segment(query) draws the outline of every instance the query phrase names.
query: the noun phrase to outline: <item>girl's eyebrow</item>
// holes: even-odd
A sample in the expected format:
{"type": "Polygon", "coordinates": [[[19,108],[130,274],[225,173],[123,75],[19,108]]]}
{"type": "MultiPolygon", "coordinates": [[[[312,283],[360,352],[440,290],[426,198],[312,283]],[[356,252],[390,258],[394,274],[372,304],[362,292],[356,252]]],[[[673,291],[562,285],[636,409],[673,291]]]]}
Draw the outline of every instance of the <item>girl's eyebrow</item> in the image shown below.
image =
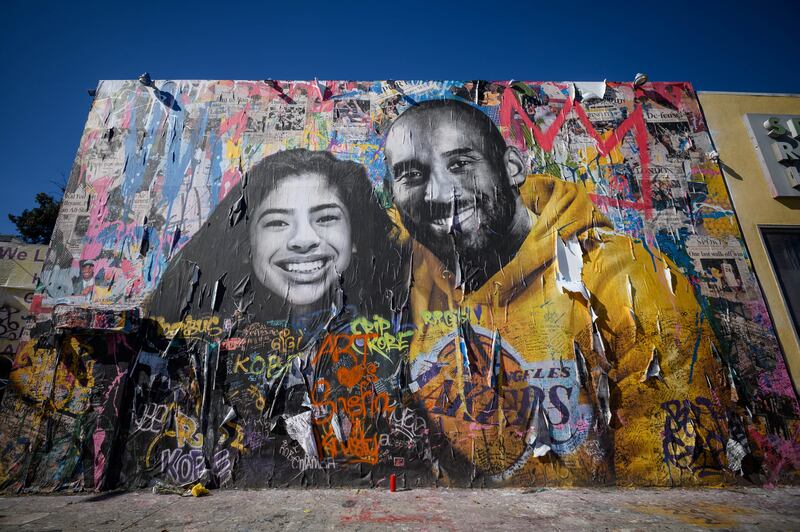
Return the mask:
{"type": "Polygon", "coordinates": [[[272,214],[290,214],[294,211],[291,209],[286,209],[272,208],[270,209],[266,209],[258,216],[257,222],[261,220],[265,216],[272,214]]]}
{"type": "Polygon", "coordinates": [[[333,208],[340,209],[341,211],[341,206],[335,203],[325,203],[327,204],[322,204],[315,206],[310,209],[309,208],[309,212],[315,212],[326,209],[333,208]]]}

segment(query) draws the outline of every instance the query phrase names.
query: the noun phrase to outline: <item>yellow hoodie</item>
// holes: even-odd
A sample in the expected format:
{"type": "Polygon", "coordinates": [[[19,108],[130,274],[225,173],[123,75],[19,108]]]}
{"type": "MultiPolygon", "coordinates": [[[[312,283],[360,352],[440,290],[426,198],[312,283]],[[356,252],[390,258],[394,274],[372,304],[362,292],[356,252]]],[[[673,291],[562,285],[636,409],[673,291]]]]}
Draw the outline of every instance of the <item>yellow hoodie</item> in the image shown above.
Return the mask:
{"type": "MultiPolygon", "coordinates": [[[[724,413],[731,394],[721,394],[725,381],[712,344],[715,340],[690,285],[670,260],[629,237],[618,235],[579,186],[543,176],[529,177],[521,192],[535,224],[514,258],[477,290],[467,294],[453,284],[454,275],[424,246],[414,243],[411,313],[417,329],[410,348],[411,388],[417,401],[426,409],[433,431],[442,433],[457,452],[490,482],[509,484],[581,484],[608,483],[646,485],[721,483],[727,437],[724,413]],[[557,283],[557,238],[582,254],[582,280],[590,297],[564,290],[557,283]]],[[[445,482],[453,481],[455,471],[437,467],[445,482]]]]}

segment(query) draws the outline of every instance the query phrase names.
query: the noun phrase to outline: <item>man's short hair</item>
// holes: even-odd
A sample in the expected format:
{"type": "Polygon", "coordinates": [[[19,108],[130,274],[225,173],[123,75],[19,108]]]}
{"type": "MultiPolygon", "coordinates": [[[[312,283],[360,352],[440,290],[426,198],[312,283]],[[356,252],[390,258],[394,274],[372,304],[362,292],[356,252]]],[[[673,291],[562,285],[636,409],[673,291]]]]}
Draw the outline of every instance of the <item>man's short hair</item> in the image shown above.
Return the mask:
{"type": "MultiPolygon", "coordinates": [[[[485,139],[486,143],[484,151],[491,162],[503,168],[502,159],[507,147],[506,142],[497,126],[492,119],[479,109],[467,103],[453,99],[438,99],[424,101],[405,110],[392,124],[387,132],[387,140],[395,125],[404,120],[419,118],[428,113],[435,113],[440,114],[449,112],[455,121],[460,121],[463,127],[473,127],[476,131],[480,132],[485,139]]],[[[393,177],[387,167],[385,183],[390,185],[393,177]]]]}

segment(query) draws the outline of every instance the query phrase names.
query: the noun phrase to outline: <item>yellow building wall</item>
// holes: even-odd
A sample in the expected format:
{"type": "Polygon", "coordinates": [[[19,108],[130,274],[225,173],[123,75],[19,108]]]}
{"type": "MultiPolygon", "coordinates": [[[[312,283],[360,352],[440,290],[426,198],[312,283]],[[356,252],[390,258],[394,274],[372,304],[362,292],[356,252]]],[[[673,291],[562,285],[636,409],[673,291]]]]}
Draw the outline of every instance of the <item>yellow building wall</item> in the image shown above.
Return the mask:
{"type": "Polygon", "coordinates": [[[748,113],[765,114],[800,114],[800,95],[768,95],[736,93],[699,92],[699,98],[713,141],[720,156],[721,165],[756,273],[759,279],[795,385],[800,385],[800,331],[795,331],[784,300],[759,231],[759,225],[789,225],[800,226],[800,199],[776,199],[772,197],[767,179],[754,144],[750,138],[744,115],[748,113]]]}

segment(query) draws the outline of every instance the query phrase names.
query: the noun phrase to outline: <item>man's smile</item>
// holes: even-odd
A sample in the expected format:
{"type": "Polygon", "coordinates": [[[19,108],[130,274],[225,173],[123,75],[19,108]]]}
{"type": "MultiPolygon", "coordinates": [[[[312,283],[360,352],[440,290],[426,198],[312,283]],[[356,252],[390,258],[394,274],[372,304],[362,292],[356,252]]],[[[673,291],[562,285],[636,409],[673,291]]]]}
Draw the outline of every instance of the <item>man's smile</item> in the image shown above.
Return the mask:
{"type": "Polygon", "coordinates": [[[430,219],[429,223],[433,226],[435,230],[442,231],[440,230],[448,231],[457,223],[459,228],[463,228],[464,224],[471,221],[476,215],[477,210],[473,202],[470,203],[460,208],[453,213],[448,215],[430,219]]]}

